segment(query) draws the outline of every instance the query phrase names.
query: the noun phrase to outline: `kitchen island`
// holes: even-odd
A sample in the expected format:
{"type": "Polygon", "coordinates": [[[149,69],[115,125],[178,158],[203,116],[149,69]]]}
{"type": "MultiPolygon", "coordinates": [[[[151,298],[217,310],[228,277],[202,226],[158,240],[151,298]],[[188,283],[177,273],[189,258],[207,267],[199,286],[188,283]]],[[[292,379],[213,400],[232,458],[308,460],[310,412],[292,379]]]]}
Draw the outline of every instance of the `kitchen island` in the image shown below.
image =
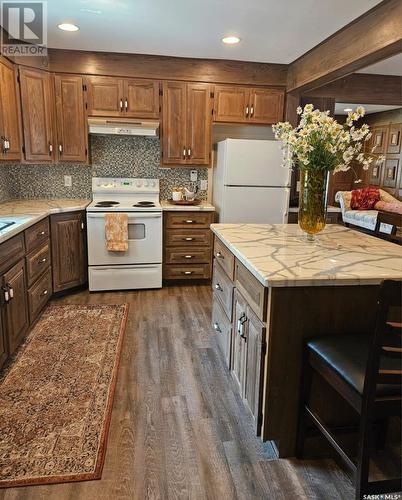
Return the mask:
{"type": "MultiPolygon", "coordinates": [[[[215,235],[213,284],[214,294],[212,323],[227,364],[254,419],[256,431],[265,440],[274,440],[279,457],[294,456],[298,413],[303,344],[306,338],[322,335],[372,331],[374,324],[378,289],[382,279],[402,279],[402,247],[337,225],[329,225],[313,244],[308,242],[297,225],[212,224],[211,229],[215,235]]],[[[319,407],[324,406],[331,394],[321,392],[315,396],[319,407]]]]}

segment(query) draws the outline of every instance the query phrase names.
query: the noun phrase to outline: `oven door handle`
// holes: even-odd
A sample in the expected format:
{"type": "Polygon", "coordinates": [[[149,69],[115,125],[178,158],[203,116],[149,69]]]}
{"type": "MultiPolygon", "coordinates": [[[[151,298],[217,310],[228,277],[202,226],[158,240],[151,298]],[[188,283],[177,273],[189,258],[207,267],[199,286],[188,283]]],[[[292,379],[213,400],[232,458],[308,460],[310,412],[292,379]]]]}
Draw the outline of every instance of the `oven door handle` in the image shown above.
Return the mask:
{"type": "MultiPolygon", "coordinates": [[[[157,213],[139,213],[131,214],[133,213],[128,213],[128,218],[129,220],[140,219],[161,218],[163,213],[159,212],[157,213]]],[[[105,213],[87,213],[87,217],[90,218],[104,218],[105,213]]]]}

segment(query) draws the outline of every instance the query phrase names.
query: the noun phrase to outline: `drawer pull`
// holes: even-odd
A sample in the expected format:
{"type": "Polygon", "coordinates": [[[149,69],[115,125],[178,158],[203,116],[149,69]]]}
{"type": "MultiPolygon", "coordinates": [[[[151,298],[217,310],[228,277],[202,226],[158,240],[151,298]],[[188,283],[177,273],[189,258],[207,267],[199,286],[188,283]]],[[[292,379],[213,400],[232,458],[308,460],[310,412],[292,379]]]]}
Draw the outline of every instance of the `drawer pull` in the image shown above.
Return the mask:
{"type": "Polygon", "coordinates": [[[14,291],[12,286],[8,283],[6,283],[6,285],[9,291],[9,296],[11,300],[14,296],[14,291]]]}
{"type": "Polygon", "coordinates": [[[216,321],[213,325],[214,330],[220,333],[223,331],[220,328],[218,323],[216,321]]]}
{"type": "Polygon", "coordinates": [[[216,258],[220,259],[224,259],[224,255],[220,252],[218,251],[216,254],[216,258]]]}
{"type": "Polygon", "coordinates": [[[47,295],[48,294],[48,290],[46,288],[41,294],[40,296],[42,297],[47,295]]]}
{"type": "Polygon", "coordinates": [[[183,221],[185,223],[192,224],[196,222],[193,220],[189,220],[191,219],[183,221]]]}
{"type": "Polygon", "coordinates": [[[37,236],[41,236],[45,235],[45,231],[41,231],[37,233],[37,236]]]}
{"type": "Polygon", "coordinates": [[[9,289],[8,291],[7,287],[3,286],[2,289],[2,290],[4,293],[4,299],[6,303],[9,302],[10,298],[9,293],[9,289]]]}
{"type": "Polygon", "coordinates": [[[184,271],[183,274],[185,275],[189,275],[193,274],[193,271],[184,271]]]}
{"type": "Polygon", "coordinates": [[[186,260],[187,259],[190,259],[194,256],[190,255],[185,255],[186,260]]]}
{"type": "Polygon", "coordinates": [[[241,338],[246,339],[246,338],[243,332],[243,326],[245,322],[246,324],[247,318],[247,317],[245,313],[243,313],[240,317],[237,322],[237,331],[241,338]]]}
{"type": "Polygon", "coordinates": [[[186,241],[192,241],[195,239],[192,237],[187,237],[182,240],[186,241]]]}
{"type": "Polygon", "coordinates": [[[38,264],[40,264],[44,263],[48,260],[45,258],[44,258],[40,260],[39,259],[38,264]]]}
{"type": "Polygon", "coordinates": [[[220,291],[223,292],[223,289],[219,283],[218,282],[215,286],[215,289],[220,291]]]}

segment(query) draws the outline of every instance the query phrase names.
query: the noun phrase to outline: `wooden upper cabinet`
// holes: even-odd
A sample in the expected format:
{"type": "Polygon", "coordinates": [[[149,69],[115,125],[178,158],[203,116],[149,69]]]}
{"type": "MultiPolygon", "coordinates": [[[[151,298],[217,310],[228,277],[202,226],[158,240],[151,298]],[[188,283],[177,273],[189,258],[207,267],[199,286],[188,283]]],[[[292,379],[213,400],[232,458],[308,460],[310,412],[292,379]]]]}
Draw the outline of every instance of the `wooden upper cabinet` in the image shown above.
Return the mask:
{"type": "Polygon", "coordinates": [[[154,80],[146,80],[122,78],[90,76],[86,78],[85,82],[87,90],[87,107],[89,116],[120,117],[124,116],[133,118],[158,119],[159,115],[159,82],[154,80]]]}
{"type": "Polygon", "coordinates": [[[87,158],[87,130],[84,107],[83,84],[83,78],[79,76],[55,75],[55,87],[57,127],[57,153],[60,161],[86,162],[87,158]]]}
{"type": "Polygon", "coordinates": [[[89,76],[91,77],[86,77],[85,82],[87,89],[87,111],[89,116],[103,116],[120,117],[123,110],[123,83],[122,79],[111,77],[89,76]]]}
{"type": "Polygon", "coordinates": [[[186,107],[186,84],[178,82],[165,82],[163,85],[163,106],[162,129],[162,164],[167,165],[181,165],[186,163],[186,107]]]}
{"type": "Polygon", "coordinates": [[[201,84],[191,83],[187,85],[187,118],[186,137],[187,155],[186,164],[201,165],[209,165],[210,161],[211,145],[211,87],[207,84],[201,84]]]}
{"type": "Polygon", "coordinates": [[[211,86],[207,84],[172,82],[165,82],[163,86],[163,109],[162,132],[162,165],[209,165],[210,161],[211,135],[211,86]]]}
{"type": "Polygon", "coordinates": [[[0,160],[21,160],[20,109],[19,102],[17,98],[16,73],[13,65],[5,60],[1,59],[0,62],[0,146],[0,160]]]}
{"type": "Polygon", "coordinates": [[[86,282],[87,276],[86,242],[85,221],[85,212],[73,212],[69,213],[51,215],[51,236],[52,258],[53,284],[53,290],[55,293],[81,285],[86,282]]]}
{"type": "Polygon", "coordinates": [[[283,120],[284,98],[284,94],[283,90],[254,88],[250,90],[250,95],[249,99],[250,103],[249,116],[249,121],[253,123],[270,124],[283,120]]]}
{"type": "Polygon", "coordinates": [[[249,89],[245,87],[215,86],[214,95],[214,121],[218,122],[239,123],[244,123],[247,119],[247,109],[249,106],[249,89]]]}
{"type": "Polygon", "coordinates": [[[283,118],[284,100],[284,91],[280,89],[256,88],[252,88],[237,86],[215,86],[214,97],[214,122],[239,123],[270,124],[275,123],[283,118]]]}
{"type": "Polygon", "coordinates": [[[54,120],[54,99],[51,82],[51,77],[49,73],[43,71],[24,68],[19,69],[20,78],[21,101],[23,124],[25,152],[25,160],[34,162],[51,161],[55,160],[55,148],[53,128],[54,120]]]}
{"type": "Polygon", "coordinates": [[[147,80],[125,79],[123,82],[124,108],[124,115],[128,117],[147,118],[159,118],[159,81],[147,80]]]}

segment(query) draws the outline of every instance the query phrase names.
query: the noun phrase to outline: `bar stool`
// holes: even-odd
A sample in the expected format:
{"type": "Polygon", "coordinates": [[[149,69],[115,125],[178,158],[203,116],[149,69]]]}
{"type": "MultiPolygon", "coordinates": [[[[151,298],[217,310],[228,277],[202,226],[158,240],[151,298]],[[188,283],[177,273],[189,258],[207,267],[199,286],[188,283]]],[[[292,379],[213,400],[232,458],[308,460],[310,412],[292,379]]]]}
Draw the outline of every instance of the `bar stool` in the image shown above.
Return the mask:
{"type": "Polygon", "coordinates": [[[369,469],[370,451],[373,440],[373,422],[382,421],[386,425],[390,416],[402,416],[402,362],[402,317],[396,323],[389,320],[390,308],[402,308],[402,281],[384,280],[380,287],[375,329],[373,334],[341,334],[315,338],[308,341],[305,347],[297,447],[297,456],[302,458],[306,431],[306,424],[311,421],[337,452],[345,464],[353,472],[357,499],[361,499],[364,494],[371,494],[398,492],[402,489],[401,478],[369,482],[369,469]],[[337,441],[334,433],[327,427],[318,414],[309,407],[309,399],[313,372],[323,377],[360,415],[357,461],[352,460],[337,441]]]}

